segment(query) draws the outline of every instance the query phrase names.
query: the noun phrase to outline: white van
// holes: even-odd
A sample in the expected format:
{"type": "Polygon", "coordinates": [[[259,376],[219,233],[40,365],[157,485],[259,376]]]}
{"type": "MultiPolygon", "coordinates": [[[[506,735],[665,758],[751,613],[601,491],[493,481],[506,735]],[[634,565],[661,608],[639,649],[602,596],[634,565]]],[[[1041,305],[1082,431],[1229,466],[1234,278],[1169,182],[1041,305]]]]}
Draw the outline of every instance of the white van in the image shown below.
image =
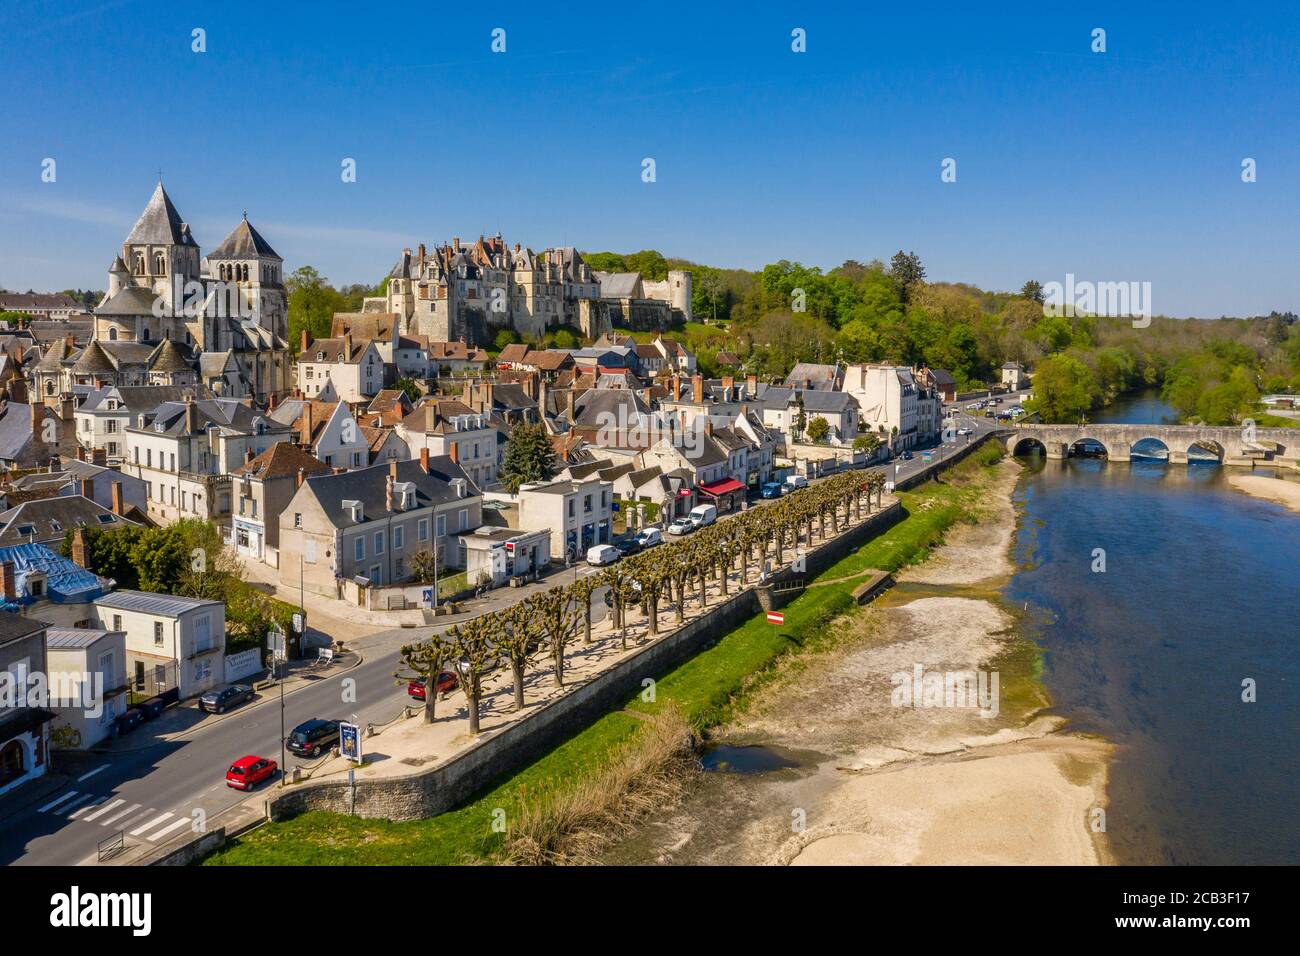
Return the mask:
{"type": "Polygon", "coordinates": [[[717,517],[717,508],[713,505],[706,504],[693,507],[689,513],[690,520],[697,529],[713,524],[717,517]]]}
{"type": "Polygon", "coordinates": [[[785,482],[792,489],[800,489],[808,487],[808,481],[806,477],[802,475],[791,475],[786,477],[785,482]]]}
{"type": "Polygon", "coordinates": [[[594,566],[603,566],[615,563],[620,558],[620,553],[617,548],[611,545],[605,544],[594,546],[588,549],[586,559],[588,564],[594,566]]]}

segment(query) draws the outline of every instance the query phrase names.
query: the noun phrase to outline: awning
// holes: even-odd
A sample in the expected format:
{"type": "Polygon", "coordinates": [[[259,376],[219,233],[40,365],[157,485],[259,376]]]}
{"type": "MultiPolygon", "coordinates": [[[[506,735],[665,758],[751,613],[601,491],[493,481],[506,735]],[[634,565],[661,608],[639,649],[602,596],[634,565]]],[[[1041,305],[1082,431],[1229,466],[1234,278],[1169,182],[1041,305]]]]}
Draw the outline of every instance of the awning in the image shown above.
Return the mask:
{"type": "Polygon", "coordinates": [[[0,741],[6,741],[22,734],[32,732],[54,719],[57,715],[51,711],[41,708],[22,708],[16,717],[10,718],[0,725],[0,741]]]}
{"type": "Polygon", "coordinates": [[[717,497],[739,491],[744,491],[745,487],[742,483],[734,479],[728,478],[721,481],[699,485],[698,490],[712,497],[717,497]]]}

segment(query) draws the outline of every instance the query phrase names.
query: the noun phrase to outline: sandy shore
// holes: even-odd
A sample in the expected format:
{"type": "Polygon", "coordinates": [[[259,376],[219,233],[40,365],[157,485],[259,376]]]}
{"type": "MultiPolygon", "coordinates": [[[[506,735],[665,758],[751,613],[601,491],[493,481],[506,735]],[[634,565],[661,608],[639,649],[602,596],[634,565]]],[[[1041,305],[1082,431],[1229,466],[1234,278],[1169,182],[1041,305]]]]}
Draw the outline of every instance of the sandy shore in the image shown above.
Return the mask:
{"type": "Polygon", "coordinates": [[[1300,482],[1263,476],[1231,474],[1228,478],[1229,484],[1237,490],[1256,497],[1280,503],[1292,511],[1300,514],[1300,482]]]}
{"type": "Polygon", "coordinates": [[[881,602],[840,619],[836,626],[850,630],[836,652],[790,660],[720,737],[727,744],[768,746],[798,766],[757,775],[703,773],[697,792],[680,807],[647,826],[612,862],[808,865],[989,864],[1092,865],[1109,861],[1104,838],[1089,825],[1105,807],[1110,744],[1060,731],[1062,720],[1040,713],[1047,701],[1036,678],[1033,648],[1016,634],[1016,620],[989,596],[1013,570],[1010,549],[1016,514],[1009,498],[1020,466],[1005,462],[981,524],[957,526],[931,560],[900,575],[900,586],[881,602]],[[973,671],[999,675],[999,693],[985,713],[977,706],[902,707],[896,694],[903,676],[919,666],[925,673],[973,671]]]}

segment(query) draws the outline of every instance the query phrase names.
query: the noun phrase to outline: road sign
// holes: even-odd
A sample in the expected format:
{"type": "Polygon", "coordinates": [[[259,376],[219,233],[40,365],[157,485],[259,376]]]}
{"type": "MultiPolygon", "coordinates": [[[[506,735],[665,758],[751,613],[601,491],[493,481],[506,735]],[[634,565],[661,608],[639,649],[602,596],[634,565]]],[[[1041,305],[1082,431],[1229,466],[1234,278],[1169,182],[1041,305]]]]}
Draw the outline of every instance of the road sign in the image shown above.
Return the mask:
{"type": "Polygon", "coordinates": [[[305,627],[305,613],[300,611],[301,612],[295,612],[292,617],[292,626],[295,632],[299,634],[304,633],[305,627]]]}
{"type": "Polygon", "coordinates": [[[267,632],[267,641],[272,653],[273,660],[277,662],[282,662],[287,660],[287,648],[284,632],[277,626],[267,632]]]}
{"type": "Polygon", "coordinates": [[[340,755],[358,764],[362,763],[362,738],[359,726],[351,723],[341,723],[339,727],[340,735],[340,755]]]}
{"type": "Polygon", "coordinates": [[[431,587],[422,588],[422,605],[427,608],[432,608],[433,604],[433,599],[434,589],[431,587]]]}
{"type": "Polygon", "coordinates": [[[773,624],[780,625],[784,624],[784,614],[780,612],[769,611],[766,615],[767,621],[773,624]]]}

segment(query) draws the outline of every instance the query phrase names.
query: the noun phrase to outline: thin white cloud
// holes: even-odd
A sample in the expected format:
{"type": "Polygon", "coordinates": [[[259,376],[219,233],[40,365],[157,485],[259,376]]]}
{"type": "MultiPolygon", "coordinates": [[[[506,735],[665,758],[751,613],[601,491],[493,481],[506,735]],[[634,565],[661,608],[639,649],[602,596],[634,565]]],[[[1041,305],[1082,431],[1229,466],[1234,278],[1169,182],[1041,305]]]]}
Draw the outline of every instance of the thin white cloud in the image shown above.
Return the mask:
{"type": "Polygon", "coordinates": [[[75,199],[63,199],[52,196],[46,197],[29,197],[13,199],[11,208],[21,212],[85,223],[119,226],[128,229],[138,214],[133,215],[102,204],[75,199]]]}
{"type": "Polygon", "coordinates": [[[271,241],[277,236],[306,239],[329,243],[395,246],[399,249],[412,242],[410,235],[396,232],[353,227],[291,224],[259,219],[256,223],[257,229],[271,241]]]}

